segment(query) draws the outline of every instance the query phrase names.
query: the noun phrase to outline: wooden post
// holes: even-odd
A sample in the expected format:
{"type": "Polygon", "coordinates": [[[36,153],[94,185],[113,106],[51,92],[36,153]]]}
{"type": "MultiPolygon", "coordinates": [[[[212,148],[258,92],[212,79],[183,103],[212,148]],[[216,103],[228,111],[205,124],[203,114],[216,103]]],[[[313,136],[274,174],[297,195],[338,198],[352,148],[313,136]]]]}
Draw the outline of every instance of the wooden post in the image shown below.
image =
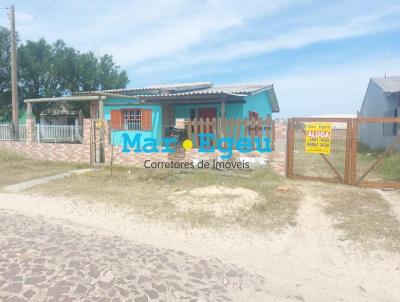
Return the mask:
{"type": "Polygon", "coordinates": [[[212,122],[212,130],[214,135],[213,146],[216,147],[217,147],[217,122],[215,117],[213,117],[212,122]]]}
{"type": "Polygon", "coordinates": [[[270,121],[272,122],[271,141],[271,150],[274,151],[275,151],[275,122],[274,120],[270,121]]]}
{"type": "Polygon", "coordinates": [[[104,118],[105,120],[104,113],[104,100],[101,98],[99,98],[99,118],[101,123],[102,123],[100,128],[99,131],[99,148],[100,148],[99,152],[100,162],[103,163],[105,162],[105,152],[104,148],[105,144],[104,125],[104,118]]]}
{"type": "Polygon", "coordinates": [[[346,184],[350,184],[351,182],[351,172],[352,168],[353,140],[352,135],[353,137],[353,123],[352,119],[348,119],[346,122],[347,127],[346,130],[346,136],[345,157],[345,162],[344,179],[344,183],[346,184]]]}
{"type": "Polygon", "coordinates": [[[12,102],[12,111],[13,129],[14,139],[19,140],[19,116],[18,97],[18,93],[17,70],[17,57],[16,42],[15,19],[15,9],[14,5],[11,5],[10,10],[10,27],[11,37],[10,41],[11,47],[11,80],[12,102]]]}
{"type": "Polygon", "coordinates": [[[187,133],[187,139],[192,140],[192,123],[190,119],[189,119],[186,124],[187,130],[186,129],[187,133]]]}
{"type": "Polygon", "coordinates": [[[294,145],[294,137],[295,139],[294,132],[294,122],[293,118],[288,120],[287,137],[287,141],[286,162],[286,176],[289,178],[293,178],[293,165],[294,145]]]}
{"type": "Polygon", "coordinates": [[[358,128],[359,122],[358,124],[358,119],[353,119],[352,122],[352,129],[353,127],[352,136],[352,156],[351,158],[352,162],[350,176],[350,184],[356,184],[357,182],[357,162],[358,154],[357,156],[358,150],[358,128]]]}
{"type": "Polygon", "coordinates": [[[236,119],[236,142],[238,141],[241,135],[241,121],[240,119],[236,119]]]}
{"type": "Polygon", "coordinates": [[[193,143],[194,147],[198,148],[198,122],[195,118],[193,121],[194,137],[193,143]]]}

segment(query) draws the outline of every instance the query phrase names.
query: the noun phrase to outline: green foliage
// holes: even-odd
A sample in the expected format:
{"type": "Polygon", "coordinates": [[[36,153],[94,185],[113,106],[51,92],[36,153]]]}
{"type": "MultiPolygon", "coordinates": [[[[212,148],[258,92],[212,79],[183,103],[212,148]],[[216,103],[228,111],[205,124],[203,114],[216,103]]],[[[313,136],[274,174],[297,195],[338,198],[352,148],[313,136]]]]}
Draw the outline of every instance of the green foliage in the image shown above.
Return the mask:
{"type": "Polygon", "coordinates": [[[11,117],[11,90],[10,92],[11,85],[10,80],[11,82],[10,74],[11,76],[10,57],[10,39],[9,32],[5,27],[0,27],[0,123],[4,119],[11,117]]]}
{"type": "MultiPolygon", "coordinates": [[[[68,46],[61,39],[52,44],[50,44],[43,38],[38,41],[28,41],[24,44],[18,46],[18,70],[20,107],[23,108],[23,100],[29,98],[52,97],[70,95],[74,92],[94,90],[125,88],[129,81],[125,71],[121,71],[119,66],[114,63],[111,55],[96,56],[93,52],[82,53],[68,46]]],[[[10,108],[9,104],[11,99],[10,90],[10,53],[9,32],[6,28],[0,27],[0,50],[1,54],[0,69],[0,116],[5,116],[9,117],[10,112],[10,108]]],[[[73,104],[68,104],[72,110],[79,109],[83,109],[86,114],[88,113],[88,103],[75,103],[73,104]]],[[[34,112],[36,116],[43,110],[56,104],[41,104],[34,106],[34,112]]]]}

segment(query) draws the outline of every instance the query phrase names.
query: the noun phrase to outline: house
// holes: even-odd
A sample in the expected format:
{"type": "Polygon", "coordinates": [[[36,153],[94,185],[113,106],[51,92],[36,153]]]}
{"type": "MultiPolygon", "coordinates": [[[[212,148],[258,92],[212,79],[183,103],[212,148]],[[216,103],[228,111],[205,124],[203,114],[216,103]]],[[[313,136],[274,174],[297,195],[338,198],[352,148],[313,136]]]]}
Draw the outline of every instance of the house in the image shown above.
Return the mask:
{"type": "Polygon", "coordinates": [[[117,145],[121,144],[122,137],[124,133],[132,134],[141,133],[143,138],[155,138],[160,142],[168,128],[182,124],[182,120],[197,119],[210,119],[221,117],[240,119],[261,118],[271,117],[274,112],[279,112],[279,107],[275,93],[273,84],[257,85],[238,85],[216,86],[209,82],[202,82],[198,83],[189,83],[165,85],[157,85],[140,88],[136,88],[96,91],[77,93],[76,96],[91,96],[96,95],[104,97],[104,101],[91,101],[90,106],[91,118],[101,118],[101,113],[103,109],[104,119],[110,121],[112,130],[112,144],[117,145]]]}
{"type": "MultiPolygon", "coordinates": [[[[359,117],[377,117],[396,118],[400,117],[400,76],[386,76],[388,77],[371,78],[359,113],[359,117]]],[[[359,128],[360,142],[371,149],[381,149],[386,147],[392,143],[395,137],[400,135],[399,123],[366,123],[361,124],[359,128]]]]}
{"type": "Polygon", "coordinates": [[[40,125],[45,126],[49,125],[76,126],[82,126],[83,119],[83,115],[82,110],[70,110],[65,106],[62,105],[57,108],[49,108],[45,110],[40,113],[40,125]]]}

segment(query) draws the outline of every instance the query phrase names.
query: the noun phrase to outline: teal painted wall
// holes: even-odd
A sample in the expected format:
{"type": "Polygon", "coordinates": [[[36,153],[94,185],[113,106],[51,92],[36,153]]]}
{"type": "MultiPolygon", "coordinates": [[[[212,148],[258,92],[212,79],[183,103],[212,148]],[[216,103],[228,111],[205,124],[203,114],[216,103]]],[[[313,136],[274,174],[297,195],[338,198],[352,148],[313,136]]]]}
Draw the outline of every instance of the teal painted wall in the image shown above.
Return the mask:
{"type": "Polygon", "coordinates": [[[265,118],[269,115],[272,116],[272,109],[268,94],[266,91],[253,95],[247,96],[246,97],[246,102],[243,107],[243,118],[248,118],[249,116],[249,111],[253,111],[258,113],[260,117],[265,118]]]}
{"type": "MultiPolygon", "coordinates": [[[[138,100],[114,99],[108,99],[105,103],[105,119],[110,121],[111,110],[117,110],[125,108],[144,108],[152,110],[152,131],[112,131],[112,144],[117,145],[122,143],[121,137],[123,133],[128,133],[132,137],[137,133],[141,133],[143,138],[156,138],[160,143],[163,137],[162,120],[162,109],[161,105],[152,105],[140,104],[138,100]],[[122,106],[116,105],[111,105],[114,103],[120,103],[130,103],[131,104],[122,106]]],[[[258,112],[260,117],[264,118],[269,115],[272,116],[272,110],[267,91],[245,97],[246,103],[230,103],[226,104],[225,109],[227,118],[248,118],[250,111],[258,112]]],[[[219,117],[221,108],[220,104],[181,104],[177,105],[174,105],[174,118],[190,118],[190,110],[193,109],[209,107],[216,108],[217,112],[217,117],[219,117]]]]}
{"type": "MultiPolygon", "coordinates": [[[[190,109],[205,108],[216,108],[217,112],[217,118],[218,116],[219,118],[221,110],[220,112],[221,107],[220,104],[184,104],[180,105],[174,105],[174,112],[175,118],[190,118],[190,109]]],[[[229,103],[225,105],[225,110],[227,118],[241,118],[243,115],[243,103],[229,103]]]]}
{"type": "Polygon", "coordinates": [[[150,105],[140,104],[138,100],[116,99],[108,99],[105,103],[104,110],[105,120],[111,120],[111,110],[117,110],[127,108],[135,108],[152,109],[152,130],[146,131],[135,131],[117,130],[113,130],[111,134],[112,144],[115,145],[120,145],[123,143],[121,138],[123,133],[127,133],[132,139],[136,133],[142,133],[142,139],[147,138],[156,138],[161,145],[162,135],[162,112],[161,105],[150,105]],[[111,105],[114,103],[122,103],[131,103],[128,105],[122,105],[124,106],[116,105],[111,105]]]}

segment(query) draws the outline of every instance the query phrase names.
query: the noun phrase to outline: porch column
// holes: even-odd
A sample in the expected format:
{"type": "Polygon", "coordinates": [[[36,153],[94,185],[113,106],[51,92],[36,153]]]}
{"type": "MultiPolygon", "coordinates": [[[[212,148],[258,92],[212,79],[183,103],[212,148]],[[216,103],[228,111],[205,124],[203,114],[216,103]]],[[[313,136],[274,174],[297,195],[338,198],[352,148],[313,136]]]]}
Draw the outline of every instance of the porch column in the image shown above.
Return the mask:
{"type": "Polygon", "coordinates": [[[225,102],[223,102],[225,101],[221,102],[221,117],[225,117],[226,116],[225,107],[225,102]]]}
{"type": "Polygon", "coordinates": [[[99,119],[103,121],[104,119],[104,100],[100,98],[99,99],[99,119]]]}
{"type": "Polygon", "coordinates": [[[225,109],[225,101],[222,101],[221,104],[220,114],[221,116],[219,120],[220,120],[219,125],[220,138],[222,138],[224,137],[224,133],[225,129],[224,130],[225,124],[225,118],[226,114],[225,109]]]}
{"type": "Polygon", "coordinates": [[[100,138],[99,144],[100,150],[100,162],[103,163],[105,162],[105,149],[104,151],[105,143],[105,133],[104,129],[105,125],[104,106],[104,101],[100,96],[99,98],[99,119],[102,124],[102,125],[99,130],[100,138]]]}
{"type": "Polygon", "coordinates": [[[27,117],[25,125],[26,131],[26,141],[33,141],[34,139],[33,135],[34,133],[35,121],[32,110],[33,104],[29,102],[27,104],[27,117]]]}
{"type": "Polygon", "coordinates": [[[28,102],[27,105],[27,117],[28,119],[32,119],[32,106],[33,106],[31,102],[28,102]]]}

